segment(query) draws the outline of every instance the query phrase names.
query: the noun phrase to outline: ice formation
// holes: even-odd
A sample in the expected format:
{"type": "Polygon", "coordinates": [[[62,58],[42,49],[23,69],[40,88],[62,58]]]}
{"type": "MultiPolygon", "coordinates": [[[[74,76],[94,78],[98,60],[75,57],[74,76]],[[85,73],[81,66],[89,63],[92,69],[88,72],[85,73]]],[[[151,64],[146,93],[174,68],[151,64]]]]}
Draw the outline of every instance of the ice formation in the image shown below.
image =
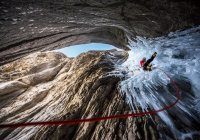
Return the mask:
{"type": "Polygon", "coordinates": [[[148,39],[140,37],[137,37],[135,42],[130,40],[130,45],[131,51],[129,51],[129,57],[126,62],[121,65],[116,65],[116,70],[111,74],[117,73],[118,76],[123,75],[125,80],[121,82],[119,87],[133,111],[134,112],[142,112],[152,110],[158,110],[168,105],[173,103],[176,99],[176,91],[171,82],[169,78],[175,80],[178,86],[181,91],[181,100],[171,109],[158,113],[158,115],[161,119],[164,124],[170,129],[175,138],[180,139],[184,139],[193,136],[190,134],[200,135],[198,125],[193,123],[195,122],[199,123],[200,113],[200,88],[199,84],[200,80],[200,26],[185,30],[171,33],[166,36],[161,37],[152,39],[148,39]],[[144,57],[149,58],[155,52],[159,53],[153,62],[153,71],[147,72],[142,70],[139,64],[140,60],[144,57]],[[179,130],[176,126],[177,123],[182,123],[183,130],[179,130]],[[179,122],[173,120],[174,115],[179,121],[179,122]],[[169,76],[169,77],[165,74],[166,72],[169,76]]]}

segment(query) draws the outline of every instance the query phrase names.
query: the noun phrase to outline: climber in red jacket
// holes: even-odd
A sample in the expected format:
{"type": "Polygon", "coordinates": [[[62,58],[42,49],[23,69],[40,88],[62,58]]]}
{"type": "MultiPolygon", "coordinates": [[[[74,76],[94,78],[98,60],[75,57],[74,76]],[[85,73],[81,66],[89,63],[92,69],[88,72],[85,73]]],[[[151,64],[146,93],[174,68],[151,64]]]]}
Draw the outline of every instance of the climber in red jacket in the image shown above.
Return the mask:
{"type": "Polygon", "coordinates": [[[157,52],[153,52],[155,53],[151,56],[151,58],[146,61],[146,60],[145,56],[140,62],[140,66],[144,69],[142,70],[151,71],[152,70],[152,66],[151,62],[153,61],[157,54],[157,52]]]}
{"type": "Polygon", "coordinates": [[[143,58],[140,62],[140,66],[143,67],[144,63],[146,62],[146,58],[144,56],[143,58]]]}

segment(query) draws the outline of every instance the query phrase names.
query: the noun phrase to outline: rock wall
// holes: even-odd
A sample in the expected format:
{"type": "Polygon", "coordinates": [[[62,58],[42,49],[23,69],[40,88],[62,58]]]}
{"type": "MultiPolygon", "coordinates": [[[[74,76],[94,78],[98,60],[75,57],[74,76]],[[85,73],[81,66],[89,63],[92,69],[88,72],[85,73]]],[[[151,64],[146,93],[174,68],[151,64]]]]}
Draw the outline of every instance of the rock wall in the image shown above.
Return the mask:
{"type": "MultiPolygon", "coordinates": [[[[113,70],[114,63],[121,63],[127,58],[128,54],[124,52],[113,51],[99,52],[94,52],[84,53],[73,59],[68,58],[61,53],[51,52],[41,52],[35,53],[21,59],[0,67],[1,68],[0,99],[0,123],[11,123],[36,121],[59,120],[65,120],[97,117],[131,113],[129,106],[125,102],[117,87],[120,80],[120,77],[108,76],[107,73],[113,70]]],[[[0,139],[53,139],[83,139],[106,140],[123,139],[154,139],[159,137],[156,131],[156,126],[148,122],[146,118],[139,118],[116,119],[92,123],[83,123],[75,125],[46,126],[42,126],[13,129],[9,128],[0,130],[0,139]]]]}

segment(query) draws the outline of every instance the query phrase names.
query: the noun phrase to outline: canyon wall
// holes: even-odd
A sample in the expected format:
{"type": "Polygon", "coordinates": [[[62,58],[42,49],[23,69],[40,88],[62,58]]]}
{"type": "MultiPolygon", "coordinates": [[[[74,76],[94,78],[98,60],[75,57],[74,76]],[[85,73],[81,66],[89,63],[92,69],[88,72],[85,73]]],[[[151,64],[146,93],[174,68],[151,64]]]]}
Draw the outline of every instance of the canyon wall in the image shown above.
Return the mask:
{"type": "MultiPolygon", "coordinates": [[[[0,100],[0,122],[5,124],[6,123],[29,122],[31,121],[66,120],[99,117],[106,116],[131,113],[132,112],[118,89],[118,84],[121,78],[114,76],[110,76],[106,74],[114,69],[114,64],[123,62],[127,59],[128,53],[112,50],[112,51],[100,52],[90,52],[82,54],[76,58],[68,58],[61,53],[53,52],[38,52],[8,64],[1,67],[0,100]]],[[[153,139],[158,138],[158,135],[155,124],[147,122],[148,118],[145,117],[141,118],[115,119],[105,121],[90,123],[82,123],[75,125],[45,126],[40,126],[22,127],[17,129],[7,128],[0,130],[0,139],[53,139],[94,139],[98,140],[129,139],[149,139],[150,136],[153,139]]]]}

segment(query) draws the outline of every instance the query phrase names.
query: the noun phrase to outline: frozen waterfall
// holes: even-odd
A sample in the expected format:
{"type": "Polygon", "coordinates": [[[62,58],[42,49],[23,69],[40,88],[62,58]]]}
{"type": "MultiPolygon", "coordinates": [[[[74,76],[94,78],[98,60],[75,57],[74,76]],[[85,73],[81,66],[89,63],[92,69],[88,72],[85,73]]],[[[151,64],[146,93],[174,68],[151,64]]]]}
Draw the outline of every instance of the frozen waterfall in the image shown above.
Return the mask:
{"type": "Polygon", "coordinates": [[[129,57],[126,62],[121,65],[116,65],[116,69],[112,74],[116,73],[123,76],[125,80],[121,82],[119,87],[133,111],[134,112],[143,112],[151,110],[158,110],[164,107],[173,103],[177,99],[176,95],[176,91],[171,82],[169,78],[164,72],[165,72],[176,82],[178,86],[181,91],[181,100],[173,107],[171,109],[160,112],[158,114],[163,124],[166,125],[173,135],[170,137],[165,134],[161,134],[161,138],[171,138],[182,139],[200,137],[200,83],[199,85],[200,79],[200,26],[181,31],[174,32],[162,37],[152,39],[148,39],[140,37],[137,37],[135,42],[130,40],[130,45],[131,51],[129,51],[129,57]],[[153,70],[149,72],[142,70],[139,65],[140,60],[144,57],[150,58],[154,51],[159,53],[153,62],[153,70]]]}

